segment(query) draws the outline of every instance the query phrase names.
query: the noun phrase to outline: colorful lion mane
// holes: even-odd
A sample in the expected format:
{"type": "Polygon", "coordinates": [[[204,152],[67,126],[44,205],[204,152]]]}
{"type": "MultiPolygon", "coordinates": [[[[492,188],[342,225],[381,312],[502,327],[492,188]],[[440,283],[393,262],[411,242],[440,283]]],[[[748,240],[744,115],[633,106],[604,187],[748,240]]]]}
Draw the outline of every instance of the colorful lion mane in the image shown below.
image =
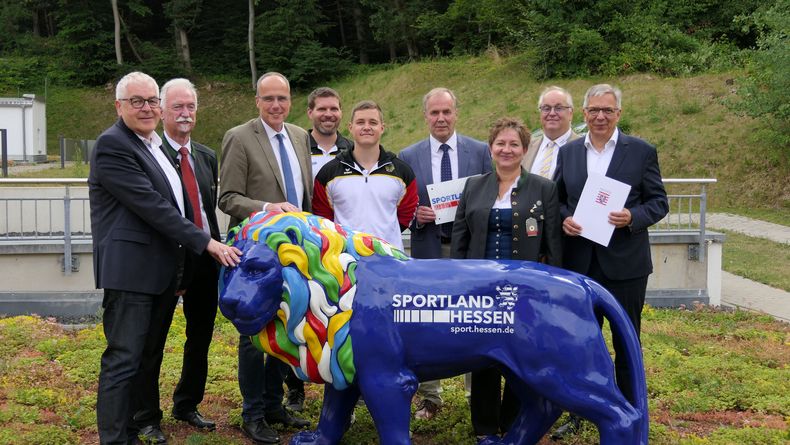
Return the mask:
{"type": "MultiPolygon", "coordinates": [[[[307,213],[276,213],[258,212],[228,232],[228,244],[232,245],[242,240],[265,243],[277,256],[282,266],[283,289],[282,302],[275,318],[256,335],[251,337],[256,347],[288,363],[302,380],[318,383],[331,383],[336,390],[343,390],[354,382],[355,371],[349,326],[356,289],[355,268],[360,257],[375,255],[388,256],[407,261],[406,255],[385,241],[372,235],[343,228],[329,220],[307,213]]],[[[220,281],[220,289],[225,289],[225,282],[220,281]]]]}

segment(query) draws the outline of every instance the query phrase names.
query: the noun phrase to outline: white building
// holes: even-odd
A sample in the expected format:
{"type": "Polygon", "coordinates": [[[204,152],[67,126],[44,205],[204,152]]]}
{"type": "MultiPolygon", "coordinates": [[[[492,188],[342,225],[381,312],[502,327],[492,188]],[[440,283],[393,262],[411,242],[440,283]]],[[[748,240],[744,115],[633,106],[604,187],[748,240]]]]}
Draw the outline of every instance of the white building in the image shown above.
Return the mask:
{"type": "Polygon", "coordinates": [[[20,98],[0,98],[0,129],[6,129],[7,151],[9,160],[27,162],[41,162],[47,160],[46,113],[46,106],[44,102],[32,94],[25,94],[20,98]]]}

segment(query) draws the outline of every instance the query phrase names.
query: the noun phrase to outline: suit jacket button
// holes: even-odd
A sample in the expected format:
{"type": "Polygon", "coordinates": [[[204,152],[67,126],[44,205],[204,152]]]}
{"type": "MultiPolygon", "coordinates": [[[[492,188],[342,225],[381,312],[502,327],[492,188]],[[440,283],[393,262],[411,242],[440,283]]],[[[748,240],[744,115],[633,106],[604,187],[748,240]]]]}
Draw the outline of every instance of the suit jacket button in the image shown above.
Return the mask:
{"type": "Polygon", "coordinates": [[[514,231],[515,230],[518,230],[519,228],[519,227],[517,224],[513,226],[514,231]]]}
{"type": "Polygon", "coordinates": [[[511,203],[512,207],[513,207],[517,206],[517,202],[516,201],[512,201],[511,203]]]}
{"type": "Polygon", "coordinates": [[[516,212],[512,215],[515,217],[519,217],[519,213],[516,212]]]}
{"type": "Polygon", "coordinates": [[[513,250],[513,254],[518,254],[518,250],[513,250]]]}
{"type": "Polygon", "coordinates": [[[518,238],[517,237],[513,237],[513,239],[511,239],[515,242],[518,242],[518,238]]]}

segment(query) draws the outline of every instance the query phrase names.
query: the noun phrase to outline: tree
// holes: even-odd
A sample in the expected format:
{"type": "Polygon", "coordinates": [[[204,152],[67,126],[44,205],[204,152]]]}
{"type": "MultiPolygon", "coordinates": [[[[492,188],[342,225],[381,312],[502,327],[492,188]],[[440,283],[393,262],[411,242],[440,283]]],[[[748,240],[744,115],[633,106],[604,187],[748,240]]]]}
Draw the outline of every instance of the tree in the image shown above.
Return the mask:
{"type": "Polygon", "coordinates": [[[305,85],[316,80],[326,81],[345,72],[348,65],[345,54],[336,48],[323,45],[320,39],[329,27],[327,20],[318,5],[317,0],[276,0],[272,8],[259,15],[257,19],[263,26],[256,26],[256,56],[260,64],[265,67],[265,71],[279,71],[287,77],[293,85],[305,85]]]}
{"type": "Polygon", "coordinates": [[[191,60],[188,33],[195,25],[201,9],[202,4],[202,0],[171,0],[164,5],[164,10],[166,15],[172,22],[174,29],[177,53],[184,64],[187,73],[192,73],[192,64],[191,60]]]}
{"type": "Polygon", "coordinates": [[[123,65],[123,57],[121,47],[121,21],[118,6],[117,0],[111,0],[114,22],[114,39],[116,56],[116,60],[118,65],[123,65]]]}
{"type": "Polygon", "coordinates": [[[254,9],[255,0],[249,0],[248,33],[248,48],[249,58],[253,89],[256,89],[257,75],[257,70],[255,56],[255,41],[254,37],[255,21],[255,7],[254,9]]]}

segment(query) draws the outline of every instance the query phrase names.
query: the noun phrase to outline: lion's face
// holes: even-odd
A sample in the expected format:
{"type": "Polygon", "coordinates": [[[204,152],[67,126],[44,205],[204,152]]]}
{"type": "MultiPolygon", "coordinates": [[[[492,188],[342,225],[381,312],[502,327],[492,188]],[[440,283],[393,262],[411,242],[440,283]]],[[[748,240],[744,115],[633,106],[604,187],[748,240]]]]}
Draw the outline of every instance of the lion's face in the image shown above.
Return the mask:
{"type": "Polygon", "coordinates": [[[256,335],[275,315],[282,299],[282,282],[281,265],[275,253],[264,243],[259,244],[248,240],[241,240],[234,245],[243,251],[242,261],[236,268],[223,268],[223,282],[225,286],[220,290],[221,310],[226,317],[234,321],[235,326],[242,335],[256,335]]]}

